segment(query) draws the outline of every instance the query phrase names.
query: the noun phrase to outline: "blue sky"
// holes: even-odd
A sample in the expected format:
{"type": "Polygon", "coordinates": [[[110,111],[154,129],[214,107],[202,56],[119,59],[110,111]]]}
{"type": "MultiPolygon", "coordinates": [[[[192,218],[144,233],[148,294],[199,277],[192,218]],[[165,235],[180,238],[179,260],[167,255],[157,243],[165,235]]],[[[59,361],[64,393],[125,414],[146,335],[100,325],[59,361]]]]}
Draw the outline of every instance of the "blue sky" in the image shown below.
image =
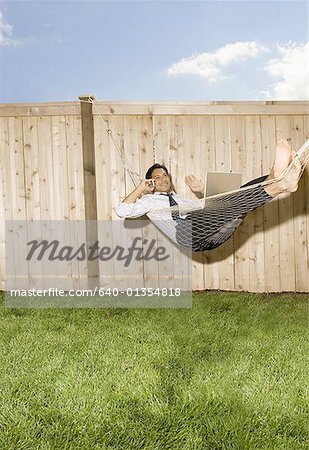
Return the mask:
{"type": "Polygon", "coordinates": [[[98,99],[127,100],[186,100],[212,101],[217,100],[301,100],[309,98],[308,86],[309,58],[308,29],[308,2],[298,1],[197,1],[112,1],[0,1],[0,99],[2,103],[54,101],[74,101],[82,93],[93,93],[98,99]]]}

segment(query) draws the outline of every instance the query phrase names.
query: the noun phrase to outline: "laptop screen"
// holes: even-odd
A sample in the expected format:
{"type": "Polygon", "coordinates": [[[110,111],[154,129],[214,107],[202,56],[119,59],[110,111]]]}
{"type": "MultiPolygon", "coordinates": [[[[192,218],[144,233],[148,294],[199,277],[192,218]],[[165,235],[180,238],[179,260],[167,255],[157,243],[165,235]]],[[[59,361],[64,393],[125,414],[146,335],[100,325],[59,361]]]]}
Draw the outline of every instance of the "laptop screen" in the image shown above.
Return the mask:
{"type": "Polygon", "coordinates": [[[242,180],[242,173],[216,172],[207,172],[205,177],[206,197],[215,195],[236,190],[240,188],[242,180]]]}

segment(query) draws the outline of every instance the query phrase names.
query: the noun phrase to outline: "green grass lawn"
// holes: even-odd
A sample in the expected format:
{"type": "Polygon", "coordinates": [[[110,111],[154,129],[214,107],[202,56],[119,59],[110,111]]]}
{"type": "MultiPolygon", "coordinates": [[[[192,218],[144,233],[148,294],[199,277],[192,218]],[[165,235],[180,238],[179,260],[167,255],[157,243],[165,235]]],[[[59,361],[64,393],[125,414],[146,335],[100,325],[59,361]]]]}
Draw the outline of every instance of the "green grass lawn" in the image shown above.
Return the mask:
{"type": "Polygon", "coordinates": [[[193,295],[193,308],[188,310],[94,310],[52,310],[6,309],[2,298],[1,307],[0,450],[66,450],[143,449],[152,450],[179,449],[183,450],[260,449],[287,450],[308,448],[307,371],[307,295],[266,295],[223,293],[203,293],[193,295]]]}

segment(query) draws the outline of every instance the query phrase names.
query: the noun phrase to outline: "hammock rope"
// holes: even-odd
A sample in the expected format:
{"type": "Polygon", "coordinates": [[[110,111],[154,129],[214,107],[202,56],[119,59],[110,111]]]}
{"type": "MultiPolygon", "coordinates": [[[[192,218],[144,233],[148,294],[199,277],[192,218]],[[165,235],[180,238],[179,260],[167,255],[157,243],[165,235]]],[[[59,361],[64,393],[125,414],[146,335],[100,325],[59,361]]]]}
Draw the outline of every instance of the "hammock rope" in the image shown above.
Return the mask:
{"type": "Polygon", "coordinates": [[[91,103],[93,107],[93,109],[96,113],[102,120],[104,124],[106,131],[110,138],[122,161],[125,169],[129,175],[134,186],[136,188],[141,181],[141,177],[137,172],[132,170],[129,165],[126,158],[124,151],[118,144],[114,136],[112,131],[109,127],[108,123],[103,116],[98,110],[97,108],[93,97],[89,96],[87,100],[81,100],[81,102],[87,103],[91,103]]]}

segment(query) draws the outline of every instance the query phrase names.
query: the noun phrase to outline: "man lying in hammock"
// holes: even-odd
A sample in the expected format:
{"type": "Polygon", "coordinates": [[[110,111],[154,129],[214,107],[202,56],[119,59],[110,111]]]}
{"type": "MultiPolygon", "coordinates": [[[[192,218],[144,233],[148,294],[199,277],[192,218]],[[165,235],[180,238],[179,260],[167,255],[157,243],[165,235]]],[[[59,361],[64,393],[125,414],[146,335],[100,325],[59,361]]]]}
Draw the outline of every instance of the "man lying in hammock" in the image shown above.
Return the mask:
{"type": "MultiPolygon", "coordinates": [[[[269,175],[251,181],[245,185],[238,191],[204,199],[190,200],[176,194],[173,189],[171,178],[166,167],[157,163],[148,169],[144,181],[120,203],[117,209],[117,216],[124,218],[135,218],[146,214],[160,230],[182,247],[189,248],[196,252],[213,249],[224,243],[233,233],[247,214],[259,207],[263,206],[283,192],[296,192],[302,169],[301,162],[295,156],[286,140],[280,140],[276,146],[274,162],[269,175]],[[289,168],[285,176],[279,177],[289,168]]],[[[204,193],[203,183],[193,175],[185,177],[185,182],[194,193],[199,197],[204,193]]]]}

